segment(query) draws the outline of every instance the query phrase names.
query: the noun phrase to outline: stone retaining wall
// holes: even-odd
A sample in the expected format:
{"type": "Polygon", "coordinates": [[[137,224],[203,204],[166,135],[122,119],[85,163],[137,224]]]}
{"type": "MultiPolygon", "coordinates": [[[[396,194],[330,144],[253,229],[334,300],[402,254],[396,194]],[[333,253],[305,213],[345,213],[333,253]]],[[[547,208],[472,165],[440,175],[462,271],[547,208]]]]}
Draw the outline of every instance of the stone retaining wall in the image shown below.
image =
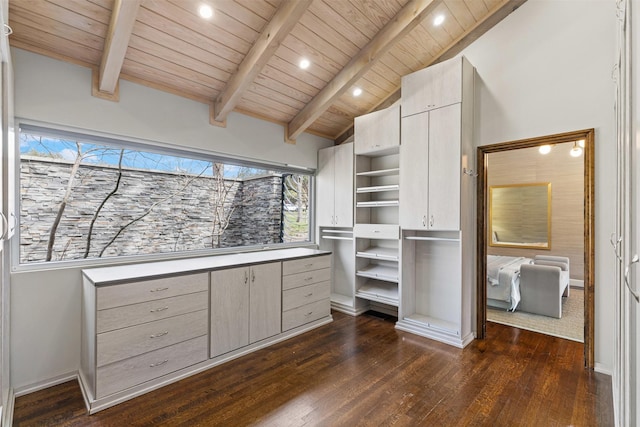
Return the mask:
{"type": "MultiPolygon", "coordinates": [[[[231,212],[230,224],[219,239],[214,232],[214,215],[218,200],[215,177],[156,172],[123,168],[120,184],[116,193],[107,200],[95,222],[88,257],[105,256],[133,255],[261,244],[280,243],[281,199],[282,176],[274,175],[240,181],[225,180],[224,184],[228,191],[223,203],[224,216],[231,212]],[[108,243],[122,230],[113,243],[108,243]]],[[[66,161],[25,157],[21,162],[20,262],[45,261],[49,234],[67,187],[72,164],[66,161]]],[[[98,207],[115,187],[118,174],[117,168],[110,166],[81,165],[75,177],[71,194],[62,216],[57,230],[52,260],[84,258],[91,221],[98,207]]]]}

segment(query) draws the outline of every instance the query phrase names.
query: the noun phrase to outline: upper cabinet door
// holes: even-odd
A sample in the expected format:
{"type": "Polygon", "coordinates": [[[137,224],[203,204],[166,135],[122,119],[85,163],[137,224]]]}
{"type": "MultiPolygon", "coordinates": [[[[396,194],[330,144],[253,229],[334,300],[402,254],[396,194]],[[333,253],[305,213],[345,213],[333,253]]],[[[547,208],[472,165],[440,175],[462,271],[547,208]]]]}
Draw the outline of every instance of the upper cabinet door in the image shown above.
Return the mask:
{"type": "Polygon", "coordinates": [[[402,97],[401,101],[402,107],[402,118],[407,116],[461,102],[462,98],[462,85],[463,77],[462,70],[464,58],[458,57],[434,65],[402,77],[402,97]]]}
{"type": "Polygon", "coordinates": [[[461,146],[461,109],[462,105],[458,103],[450,106],[430,111],[429,116],[429,147],[428,154],[429,162],[428,173],[429,215],[428,220],[430,230],[460,230],[460,214],[461,146]]]}
{"type": "Polygon", "coordinates": [[[372,154],[382,152],[388,149],[397,148],[400,143],[400,103],[382,110],[356,117],[354,121],[355,149],[355,154],[372,154]]]}
{"type": "Polygon", "coordinates": [[[428,112],[401,118],[401,145],[399,166],[400,170],[399,193],[400,206],[399,211],[399,220],[401,228],[415,230],[428,229],[428,209],[429,157],[429,126],[430,120],[428,112]]]}
{"type": "Polygon", "coordinates": [[[354,168],[353,143],[347,143],[335,147],[334,156],[334,225],[341,227],[353,227],[353,192],[354,168]]]}
{"type": "Polygon", "coordinates": [[[334,226],[334,169],[335,171],[334,157],[335,147],[329,147],[318,151],[318,170],[316,178],[317,190],[317,198],[316,215],[319,226],[334,226]]]}

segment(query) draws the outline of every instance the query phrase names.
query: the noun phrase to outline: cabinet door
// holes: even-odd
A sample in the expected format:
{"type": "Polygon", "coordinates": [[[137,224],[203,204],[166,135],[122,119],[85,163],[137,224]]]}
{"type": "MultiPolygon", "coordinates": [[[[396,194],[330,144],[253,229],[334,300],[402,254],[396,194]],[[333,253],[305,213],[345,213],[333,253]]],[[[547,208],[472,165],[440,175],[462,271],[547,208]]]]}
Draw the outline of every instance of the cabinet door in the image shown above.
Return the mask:
{"type": "Polygon", "coordinates": [[[429,165],[428,169],[429,177],[429,198],[428,202],[429,214],[428,220],[430,229],[439,230],[458,230],[460,226],[460,192],[461,166],[461,104],[455,104],[446,107],[431,111],[429,118],[429,165]]]}
{"type": "Polygon", "coordinates": [[[418,230],[427,228],[429,161],[429,112],[401,118],[401,145],[399,166],[400,170],[399,193],[400,204],[399,211],[400,228],[418,230]]]}
{"type": "Polygon", "coordinates": [[[250,268],[250,289],[249,332],[250,344],[280,333],[281,329],[282,303],[281,266],[281,262],[275,262],[254,266],[250,268]]]}
{"type": "Polygon", "coordinates": [[[249,344],[249,267],[220,270],[211,272],[211,288],[210,297],[211,301],[210,312],[211,324],[210,357],[214,357],[242,347],[249,344]]]}
{"type": "Polygon", "coordinates": [[[381,151],[389,148],[396,147],[400,144],[400,103],[382,110],[363,115],[355,118],[354,123],[355,146],[354,148],[355,154],[369,154],[381,151]]]}
{"type": "Polygon", "coordinates": [[[329,147],[318,151],[318,170],[316,179],[317,187],[317,200],[316,215],[319,226],[334,226],[334,169],[335,171],[334,159],[335,147],[329,147]]]}
{"type": "Polygon", "coordinates": [[[353,149],[353,142],[335,147],[334,156],[334,181],[335,185],[334,198],[334,225],[342,227],[352,227],[353,223],[353,196],[354,192],[353,185],[354,176],[353,149]]]}
{"type": "Polygon", "coordinates": [[[402,117],[403,117],[461,102],[462,100],[462,58],[453,58],[453,59],[436,64],[403,77],[402,80],[402,117]]]}

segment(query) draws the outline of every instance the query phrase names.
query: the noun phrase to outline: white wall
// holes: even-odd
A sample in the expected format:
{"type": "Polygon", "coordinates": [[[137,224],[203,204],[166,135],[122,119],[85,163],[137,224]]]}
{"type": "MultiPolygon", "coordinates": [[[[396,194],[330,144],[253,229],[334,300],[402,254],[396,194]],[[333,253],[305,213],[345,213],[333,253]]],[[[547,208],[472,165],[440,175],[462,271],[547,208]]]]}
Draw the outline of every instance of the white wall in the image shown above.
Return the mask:
{"type": "Polygon", "coordinates": [[[595,355],[596,369],[609,374],[613,370],[614,290],[614,259],[608,242],[610,234],[615,231],[615,185],[616,147],[614,131],[614,86],[611,78],[614,61],[616,30],[615,2],[610,0],[528,0],[524,5],[466,49],[463,53],[477,69],[476,92],[476,145],[484,145],[595,127],[595,216],[596,220],[595,241],[595,355]]]}
{"type": "MultiPolygon", "coordinates": [[[[226,129],[209,125],[209,110],[207,105],[125,81],[120,81],[120,101],[116,103],[91,97],[91,70],[13,48],[16,96],[15,105],[16,116],[25,119],[132,138],[241,156],[258,160],[316,168],[318,149],[333,145],[333,141],[303,133],[294,145],[284,143],[284,130],[282,126],[235,113],[229,115],[226,129]]],[[[81,285],[80,267],[53,270],[13,272],[11,276],[12,385],[17,390],[77,371],[80,357],[81,285]]]]}

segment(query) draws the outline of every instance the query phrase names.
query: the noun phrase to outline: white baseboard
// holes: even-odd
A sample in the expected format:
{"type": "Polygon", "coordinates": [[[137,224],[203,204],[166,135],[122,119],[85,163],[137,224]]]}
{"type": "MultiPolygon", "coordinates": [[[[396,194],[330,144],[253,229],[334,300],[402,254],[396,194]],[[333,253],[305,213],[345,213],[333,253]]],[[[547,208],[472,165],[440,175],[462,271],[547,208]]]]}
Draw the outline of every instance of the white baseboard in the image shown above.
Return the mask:
{"type": "Polygon", "coordinates": [[[570,287],[579,288],[584,288],[584,282],[583,280],[575,279],[570,279],[570,287]]]}
{"type": "Polygon", "coordinates": [[[7,402],[6,400],[5,405],[2,409],[0,417],[0,426],[13,426],[13,420],[15,397],[14,391],[11,387],[8,391],[7,402]]]}
{"type": "Polygon", "coordinates": [[[21,387],[15,389],[15,397],[19,397],[25,395],[41,390],[64,383],[65,382],[76,379],[77,381],[78,375],[77,371],[65,374],[36,383],[21,387]]]}
{"type": "Polygon", "coordinates": [[[612,372],[610,368],[599,363],[595,363],[594,367],[594,371],[600,373],[608,375],[612,377],[612,372]]]}

